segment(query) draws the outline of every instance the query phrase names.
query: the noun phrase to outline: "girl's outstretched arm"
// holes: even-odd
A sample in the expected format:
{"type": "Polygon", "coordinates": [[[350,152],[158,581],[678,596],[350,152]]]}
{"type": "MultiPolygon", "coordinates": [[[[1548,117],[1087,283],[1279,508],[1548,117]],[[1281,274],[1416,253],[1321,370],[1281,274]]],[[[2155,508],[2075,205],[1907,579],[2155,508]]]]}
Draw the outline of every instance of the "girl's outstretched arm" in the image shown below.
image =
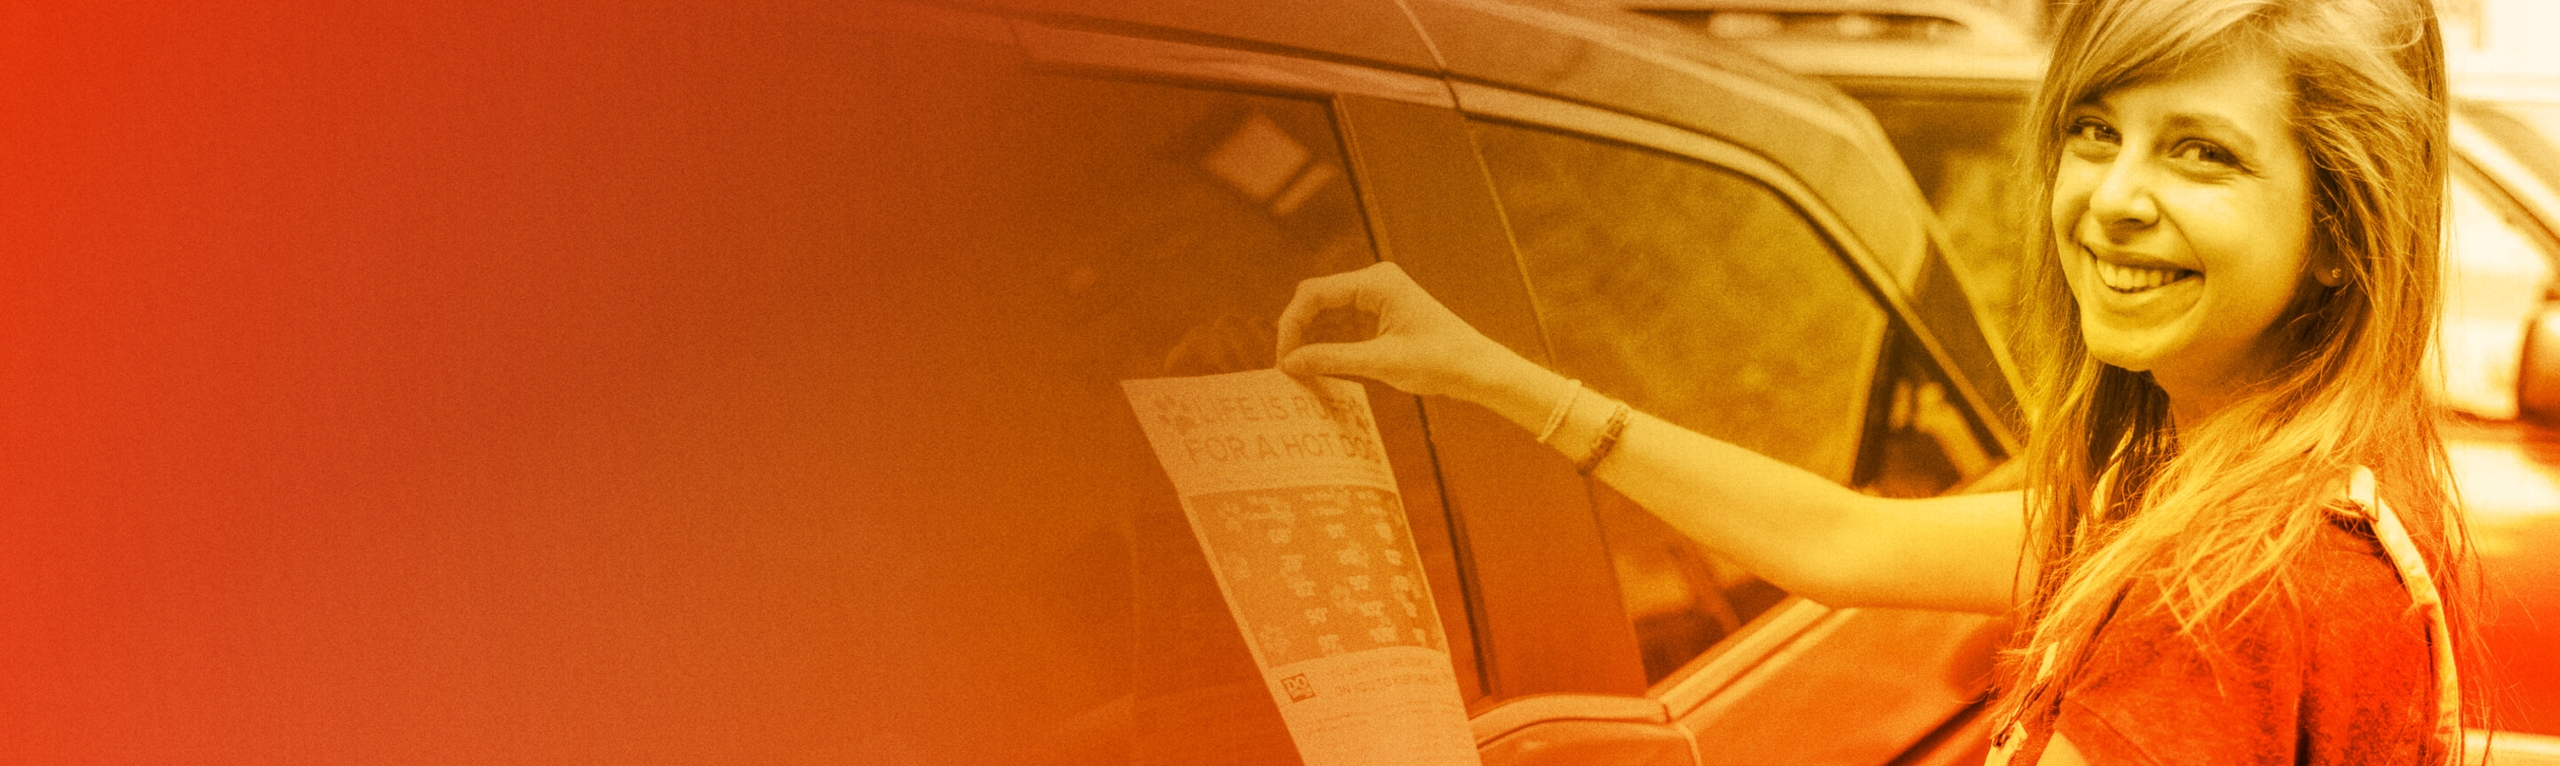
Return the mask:
{"type": "MultiPolygon", "coordinates": [[[[2022,496],[2015,492],[1910,500],[1874,499],[1800,469],[1642,413],[1631,413],[1612,448],[1592,473],[1707,547],[1723,552],[1782,588],[1830,605],[1934,608],[1992,613],[2006,612],[2031,566],[2022,566],[2022,496]]],[[[1436,301],[1391,262],[1305,281],[1279,320],[1279,366],[1291,374],[1366,377],[1411,393],[1447,396],[1486,406],[1535,434],[1547,428],[1570,382],[1485,337],[1436,301]],[[1348,343],[1305,343],[1305,331],[1321,311],[1346,307],[1377,315],[1375,337],[1348,343]]],[[[1546,441],[1577,461],[1584,460],[1607,428],[1617,404],[1588,392],[1578,395],[1546,441]]]]}

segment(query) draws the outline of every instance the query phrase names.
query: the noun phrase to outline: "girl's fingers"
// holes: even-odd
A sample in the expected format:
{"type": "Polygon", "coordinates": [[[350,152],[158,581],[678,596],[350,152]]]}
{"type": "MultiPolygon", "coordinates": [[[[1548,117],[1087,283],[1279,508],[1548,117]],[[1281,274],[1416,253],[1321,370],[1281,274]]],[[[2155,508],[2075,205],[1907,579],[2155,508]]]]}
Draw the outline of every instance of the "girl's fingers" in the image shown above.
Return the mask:
{"type": "Polygon", "coordinates": [[[1349,274],[1335,274],[1301,281],[1277,321],[1277,337],[1276,358],[1286,360],[1293,350],[1301,345],[1304,331],[1322,311],[1340,305],[1348,300],[1341,278],[1349,274]]]}
{"type": "Polygon", "coordinates": [[[1509,352],[1480,334],[1434,299],[1393,263],[1380,263],[1364,269],[1303,281],[1279,320],[1276,357],[1280,370],[1298,376],[1317,375],[1368,378],[1410,393],[1439,395],[1509,352]],[[1375,317],[1376,329],[1356,338],[1344,338],[1337,320],[1328,331],[1323,311],[1352,309],[1375,317]]]}
{"type": "Polygon", "coordinates": [[[1316,315],[1328,306],[1323,305],[1325,297],[1318,294],[1318,288],[1313,285],[1318,279],[1300,281],[1290,301],[1277,319],[1276,358],[1285,361],[1294,349],[1301,345],[1303,331],[1316,315]]]}
{"type": "Polygon", "coordinates": [[[1285,359],[1296,349],[1305,344],[1305,331],[1322,311],[1348,306],[1364,312],[1384,315],[1389,293],[1397,289],[1399,279],[1407,286],[1410,282],[1393,263],[1379,263],[1363,269],[1308,279],[1300,282],[1290,302],[1278,317],[1276,358],[1285,359]]]}
{"type": "Polygon", "coordinates": [[[1378,378],[1366,370],[1368,363],[1375,361],[1371,342],[1356,343],[1317,343],[1302,346],[1281,356],[1278,367],[1284,372],[1296,376],[1345,376],[1378,378]]]}

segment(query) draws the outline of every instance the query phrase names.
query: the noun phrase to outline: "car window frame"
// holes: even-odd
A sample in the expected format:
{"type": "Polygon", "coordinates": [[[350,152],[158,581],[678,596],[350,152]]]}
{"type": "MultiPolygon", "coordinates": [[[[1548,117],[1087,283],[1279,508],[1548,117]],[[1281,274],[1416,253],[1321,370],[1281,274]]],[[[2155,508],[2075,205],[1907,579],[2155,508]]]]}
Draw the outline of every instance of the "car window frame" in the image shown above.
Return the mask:
{"type": "MultiPolygon", "coordinates": [[[[1007,18],[1032,67],[1064,74],[1179,84],[1327,100],[1337,122],[1352,178],[1380,260],[1398,262],[1433,294],[1487,334],[1536,361],[1548,356],[1497,205],[1446,79],[1331,60],[1225,48],[1127,34],[1131,30],[1043,18],[1007,18]],[[1412,134],[1438,132],[1424,147],[1458,146],[1466,170],[1461,181],[1413,157],[1412,134]],[[1478,199],[1476,210],[1453,200],[1478,199]],[[1417,216],[1416,206],[1439,208],[1417,216]]],[[[1481,707],[1535,695],[1589,692],[1640,693],[1644,685],[1633,632],[1626,624],[1586,488],[1561,457],[1483,408],[1445,400],[1419,399],[1442,504],[1459,558],[1460,594],[1469,625],[1447,627],[1470,638],[1482,695],[1471,700],[1481,707]],[[1540,566],[1518,566],[1525,548],[1565,550],[1540,566]],[[1558,661],[1564,646],[1582,651],[1569,661],[1558,661]]]]}
{"type": "Polygon", "coordinates": [[[2481,143],[2464,142],[2457,145],[2451,169],[2451,183],[2471,185],[2481,199],[2513,224],[2515,229],[2539,246],[2555,268],[2560,268],[2560,231],[2554,231],[2555,222],[2537,210],[2551,210],[2553,215],[2560,215],[2560,202],[2546,202],[2537,198],[2551,194],[2536,195],[2522,188],[2535,183],[2515,159],[2494,154],[2504,150],[2483,138],[2481,143]]]}
{"type": "MultiPolygon", "coordinates": [[[[1903,281],[1814,189],[1778,163],[1745,147],[1680,127],[1572,101],[1499,86],[1456,80],[1450,83],[1462,112],[1470,117],[1581,135],[1642,148],[1722,168],[1764,185],[1796,208],[1844,261],[1875,301],[1886,310],[1889,324],[1907,330],[1937,368],[1947,373],[1969,416],[1983,424],[2005,454],[2014,454],[2018,447],[1997,411],[1973,382],[1967,368],[1957,364],[1934,327],[1923,319],[1903,281]]],[[[1928,237],[1920,243],[1930,250],[1911,257],[1922,260],[1941,257],[1943,233],[1924,203],[1921,212],[1928,215],[1928,237]]]]}

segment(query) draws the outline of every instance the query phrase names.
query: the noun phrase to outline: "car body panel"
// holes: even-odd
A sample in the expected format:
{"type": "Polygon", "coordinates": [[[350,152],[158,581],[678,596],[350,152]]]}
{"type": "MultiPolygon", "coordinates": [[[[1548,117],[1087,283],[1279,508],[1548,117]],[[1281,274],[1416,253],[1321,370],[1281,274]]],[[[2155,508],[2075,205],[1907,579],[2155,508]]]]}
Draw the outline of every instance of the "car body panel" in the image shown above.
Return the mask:
{"type": "Polygon", "coordinates": [[[2485,597],[2488,607],[2480,628],[2494,667],[2488,680],[2498,689],[2491,698],[2492,724],[2501,730],[2560,737],[2560,610],[2560,568],[2549,552],[2560,549],[2560,432],[2530,422],[2457,419],[2445,429],[2449,456],[2474,523],[2473,534],[2487,586],[2485,597]]]}
{"type": "MultiPolygon", "coordinates": [[[[1880,763],[1898,757],[1987,696],[1992,649],[2002,628],[1989,616],[1945,612],[1847,609],[1830,611],[1769,658],[1725,682],[1710,699],[1681,715],[1680,722],[1700,742],[1701,764],[1830,763],[1880,763]],[[1799,727],[1806,721],[1823,721],[1823,737],[1805,737],[1799,727]]],[[[1690,684],[1715,680],[1704,676],[1685,680],[1690,684]]]]}
{"type": "Polygon", "coordinates": [[[1484,763],[1511,766],[1582,766],[1588,764],[1611,764],[1615,766],[1690,766],[1696,763],[1696,744],[1681,730],[1667,724],[1564,718],[1542,720],[1479,743],[1484,763]]]}

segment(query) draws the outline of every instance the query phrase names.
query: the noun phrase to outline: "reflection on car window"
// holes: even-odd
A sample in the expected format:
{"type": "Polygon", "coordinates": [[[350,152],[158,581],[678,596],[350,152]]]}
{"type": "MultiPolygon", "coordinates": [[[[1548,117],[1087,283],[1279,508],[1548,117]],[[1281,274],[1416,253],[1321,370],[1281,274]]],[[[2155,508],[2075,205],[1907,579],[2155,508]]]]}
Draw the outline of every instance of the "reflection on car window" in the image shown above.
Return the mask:
{"type": "MultiPolygon", "coordinates": [[[[915,702],[982,712],[1003,724],[949,732],[932,716],[915,716],[897,736],[947,747],[957,761],[1297,764],[1297,754],[1176,500],[1117,384],[1122,379],[1257,369],[1273,364],[1274,320],[1300,279],[1366,266],[1376,260],[1330,112],[1322,102],[1142,83],[1025,73],[1001,52],[971,57],[922,46],[879,56],[898,114],[877,117],[866,164],[856,167],[855,215],[895,215],[871,228],[894,241],[849,243],[857,260],[847,310],[870,317],[871,336],[844,339],[878,371],[853,394],[901,403],[878,424],[912,465],[866,467],[875,506],[852,509],[857,522],[913,536],[906,544],[935,551],[895,586],[995,597],[947,604],[954,615],[923,634],[877,636],[884,674],[933,674],[929,687],[973,696],[915,702]]],[[[1482,695],[1449,533],[1413,399],[1371,392],[1466,693],[1482,695]]]]}
{"type": "MultiPolygon", "coordinates": [[[[1769,188],[1730,171],[1659,153],[1532,129],[1483,122],[1475,130],[1522,254],[1523,266],[1558,368],[1598,390],[1675,422],[1846,483],[1851,479],[1885,321],[1885,313],[1839,255],[1798,211],[1769,188]]],[[[1650,680],[1660,680],[1783,596],[1595,483],[1601,518],[1630,618],[1638,628],[1650,680]]]]}

